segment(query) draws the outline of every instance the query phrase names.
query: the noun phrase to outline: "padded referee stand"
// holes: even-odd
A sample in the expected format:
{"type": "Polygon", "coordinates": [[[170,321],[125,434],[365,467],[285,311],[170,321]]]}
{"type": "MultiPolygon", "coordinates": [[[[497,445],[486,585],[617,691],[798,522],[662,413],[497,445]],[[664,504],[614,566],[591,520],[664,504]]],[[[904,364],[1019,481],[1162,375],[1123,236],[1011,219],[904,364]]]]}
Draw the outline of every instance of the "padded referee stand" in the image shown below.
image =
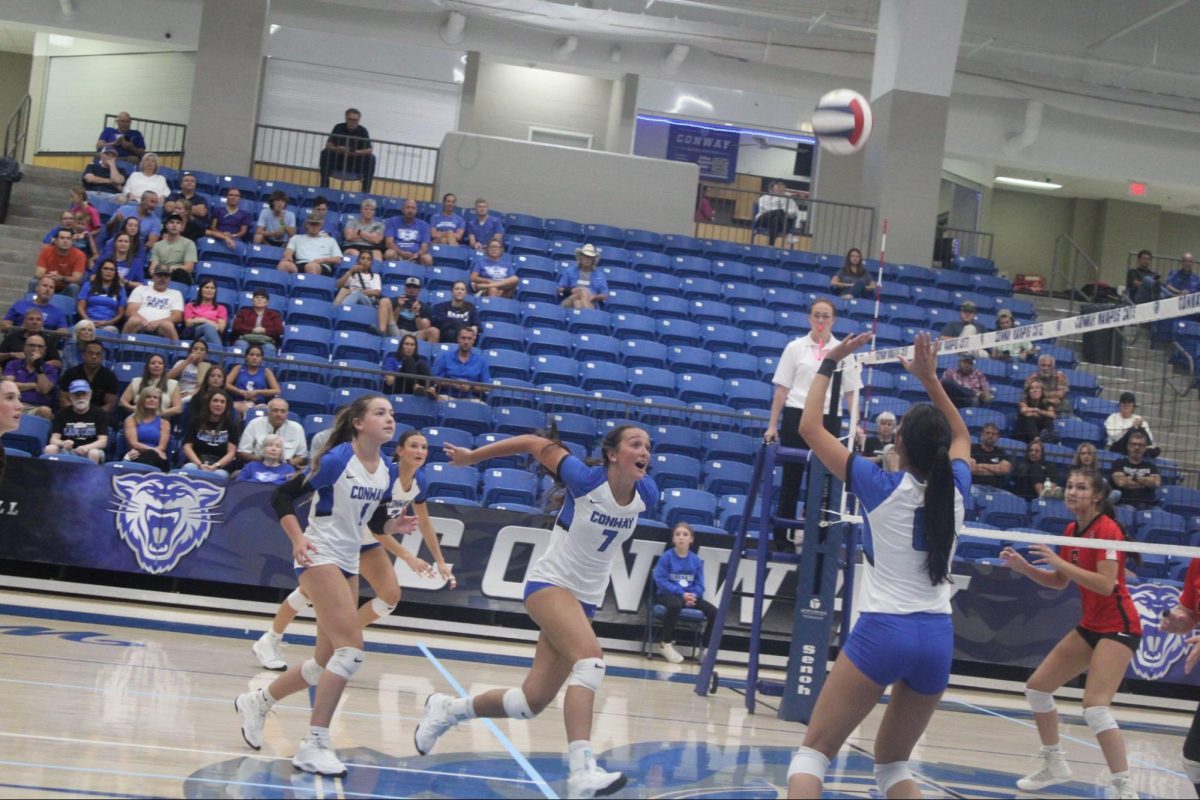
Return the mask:
{"type": "MultiPolygon", "coordinates": [[[[653,577],[653,565],[650,580],[648,580],[645,601],[647,610],[643,646],[643,656],[649,658],[653,656],[654,635],[666,613],[665,607],[656,601],[656,587],[653,577]]],[[[692,658],[699,654],[703,630],[706,620],[704,613],[697,609],[684,607],[681,611],[677,624],[677,629],[690,629],[692,633],[692,658]]]]}

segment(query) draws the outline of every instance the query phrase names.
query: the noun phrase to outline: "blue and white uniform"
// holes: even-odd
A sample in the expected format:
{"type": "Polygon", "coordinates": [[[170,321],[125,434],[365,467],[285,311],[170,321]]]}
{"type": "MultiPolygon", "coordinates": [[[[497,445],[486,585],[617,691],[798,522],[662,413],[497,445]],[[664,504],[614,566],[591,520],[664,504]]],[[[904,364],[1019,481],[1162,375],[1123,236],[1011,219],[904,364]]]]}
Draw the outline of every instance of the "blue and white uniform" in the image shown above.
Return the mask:
{"type": "MultiPolygon", "coordinates": [[[[360,545],[364,536],[363,531],[380,505],[391,502],[393,486],[397,478],[397,466],[382,456],[375,471],[370,473],[355,455],[352,444],[347,442],[334,446],[320,459],[318,472],[307,476],[307,485],[315,491],[305,536],[317,547],[318,552],[311,555],[312,566],[334,564],[348,575],[358,574],[360,545]]],[[[303,566],[296,562],[295,567],[300,570],[303,566]]]]}
{"type": "MultiPolygon", "coordinates": [[[[424,469],[417,471],[408,489],[404,489],[398,474],[392,484],[391,498],[386,508],[389,517],[398,517],[403,515],[411,504],[418,503],[425,503],[427,498],[424,469]]],[[[382,545],[368,527],[364,526],[360,548],[361,553],[382,545]]]]}
{"type": "MultiPolygon", "coordinates": [[[[863,545],[866,558],[859,601],[860,616],[846,644],[846,655],[870,679],[885,686],[901,680],[920,694],[938,694],[947,686],[954,647],[950,600],[953,588],[948,582],[932,585],[926,564],[928,550],[925,543],[922,521],[926,487],[909,472],[886,472],[871,461],[852,455],[847,465],[848,489],[861,500],[864,510],[863,545]]],[[[954,515],[956,533],[962,529],[971,481],[970,467],[962,460],[953,460],[951,466],[955,488],[954,515]]]]}
{"type": "Polygon", "coordinates": [[[525,598],[546,586],[558,586],[568,590],[580,601],[589,617],[602,602],[609,582],[613,562],[620,552],[622,543],[632,535],[640,513],[656,504],[659,492],[655,483],[650,477],[643,477],[635,484],[635,496],[627,506],[618,505],[607,479],[607,468],[603,466],[588,467],[577,457],[568,455],[560,463],[558,469],[560,479],[567,488],[566,500],[552,529],[549,548],[530,570],[524,593],[525,598]]]}

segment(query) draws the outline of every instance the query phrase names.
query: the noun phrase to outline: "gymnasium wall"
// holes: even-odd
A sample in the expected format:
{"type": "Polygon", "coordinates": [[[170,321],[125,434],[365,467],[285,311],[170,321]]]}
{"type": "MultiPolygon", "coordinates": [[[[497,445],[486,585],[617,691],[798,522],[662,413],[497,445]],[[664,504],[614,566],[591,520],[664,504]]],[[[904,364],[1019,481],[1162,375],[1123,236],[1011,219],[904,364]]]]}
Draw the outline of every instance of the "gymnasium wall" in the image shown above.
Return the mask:
{"type": "Polygon", "coordinates": [[[0,52],[0,75],[5,76],[0,82],[0,122],[5,122],[18,103],[28,92],[32,59],[32,55],[10,52],[0,52]]]}

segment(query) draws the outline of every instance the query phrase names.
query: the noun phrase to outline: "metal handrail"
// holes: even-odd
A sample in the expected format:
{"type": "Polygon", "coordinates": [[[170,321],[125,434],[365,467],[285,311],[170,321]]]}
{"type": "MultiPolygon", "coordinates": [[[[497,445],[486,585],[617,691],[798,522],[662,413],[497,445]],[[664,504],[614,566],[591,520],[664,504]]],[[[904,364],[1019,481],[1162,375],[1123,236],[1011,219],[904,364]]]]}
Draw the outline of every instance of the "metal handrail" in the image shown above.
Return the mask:
{"type": "MultiPolygon", "coordinates": [[[[256,124],[251,160],[253,164],[267,171],[255,176],[261,179],[295,181],[286,171],[293,170],[321,171],[321,154],[331,136],[330,132],[312,131],[256,124]]],[[[422,185],[432,187],[435,182],[439,152],[438,148],[371,138],[372,156],[364,157],[373,159],[373,179],[422,185]]],[[[332,172],[343,172],[335,165],[332,172]]],[[[334,174],[338,179],[346,176],[334,174]]],[[[347,156],[341,155],[344,164],[347,156]]],[[[356,138],[338,136],[352,140],[356,138]]]]}
{"type": "Polygon", "coordinates": [[[1171,341],[1171,355],[1164,359],[1161,387],[1158,399],[1158,413],[1160,418],[1167,421],[1166,427],[1174,430],[1177,419],[1179,398],[1187,396],[1196,382],[1196,368],[1194,356],[1177,342],[1171,341]],[[1181,355],[1187,365],[1187,381],[1181,386],[1172,379],[1173,367],[1176,357],[1181,355]],[[1167,389],[1170,388],[1170,413],[1166,416],[1167,389]]]}
{"type": "Polygon", "coordinates": [[[27,93],[19,102],[6,123],[3,148],[0,152],[0,156],[13,159],[20,163],[24,161],[30,116],[31,98],[27,93]]]}
{"type": "Polygon", "coordinates": [[[983,231],[947,227],[939,229],[942,238],[950,238],[955,241],[954,256],[978,256],[991,260],[994,242],[994,234],[983,231]]]}
{"type": "Polygon", "coordinates": [[[1066,291],[1068,298],[1068,316],[1075,316],[1075,291],[1079,284],[1077,279],[1082,260],[1090,269],[1093,284],[1098,283],[1101,275],[1101,269],[1079,245],[1068,234],[1059,234],[1055,240],[1054,257],[1049,278],[1047,282],[1047,290],[1052,296],[1056,290],[1056,279],[1065,275],[1067,279],[1066,291]],[[1063,244],[1069,247],[1066,258],[1070,261],[1068,272],[1067,265],[1060,262],[1060,251],[1063,244]]]}
{"type": "MultiPolygon", "coordinates": [[[[185,151],[187,124],[142,118],[131,118],[131,127],[141,132],[146,143],[146,149],[161,156],[166,155],[179,156],[181,166],[185,151]]],[[[117,114],[107,113],[104,118],[104,128],[115,126],[117,114]]]]}

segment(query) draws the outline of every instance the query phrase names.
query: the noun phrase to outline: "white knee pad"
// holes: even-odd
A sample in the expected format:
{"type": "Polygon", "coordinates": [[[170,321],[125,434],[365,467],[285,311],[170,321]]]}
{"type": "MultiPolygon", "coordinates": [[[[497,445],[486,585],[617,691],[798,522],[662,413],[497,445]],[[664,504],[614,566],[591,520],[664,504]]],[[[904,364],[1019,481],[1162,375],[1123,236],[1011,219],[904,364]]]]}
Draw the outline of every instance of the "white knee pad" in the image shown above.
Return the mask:
{"type": "Polygon", "coordinates": [[[387,603],[378,597],[376,597],[370,602],[370,606],[373,612],[380,618],[388,616],[395,610],[396,606],[387,603]]]}
{"type": "Polygon", "coordinates": [[[889,790],[898,783],[908,780],[913,780],[913,775],[909,769],[907,760],[885,764],[875,764],[874,769],[874,777],[879,790],[886,795],[889,790]]]}
{"type": "Polygon", "coordinates": [[[1032,689],[1025,686],[1025,694],[1029,705],[1032,711],[1036,713],[1046,713],[1054,711],[1056,707],[1053,694],[1032,689]]]}
{"type": "Polygon", "coordinates": [[[817,778],[817,780],[823,783],[825,779],[825,774],[830,762],[825,755],[814,749],[801,746],[796,751],[790,763],[787,775],[788,779],[797,774],[809,775],[817,778]]]}
{"type": "Polygon", "coordinates": [[[327,664],[327,669],[334,674],[348,681],[351,680],[363,663],[364,653],[362,649],[351,647],[341,647],[336,649],[327,664]]]}
{"type": "Polygon", "coordinates": [[[513,688],[506,691],[502,698],[503,709],[507,717],[517,719],[531,719],[537,715],[532,710],[522,690],[518,688],[513,688]]]}
{"type": "Polygon", "coordinates": [[[1200,784],[1200,762],[1191,760],[1185,757],[1183,760],[1183,768],[1188,780],[1194,784],[1200,784]]]}
{"type": "Polygon", "coordinates": [[[1105,731],[1117,729],[1118,725],[1111,713],[1109,706],[1094,706],[1084,709],[1083,715],[1087,724],[1093,735],[1097,735],[1105,731]]]}
{"type": "Polygon", "coordinates": [[[297,612],[301,612],[312,606],[311,601],[297,588],[290,593],[285,601],[291,608],[297,612]]]}
{"type": "Polygon", "coordinates": [[[310,686],[316,686],[322,673],[324,672],[324,668],[319,665],[315,660],[310,658],[304,662],[301,667],[301,675],[305,682],[310,686]]]}
{"type": "Polygon", "coordinates": [[[593,693],[597,693],[604,679],[606,667],[605,663],[602,659],[593,657],[579,660],[573,666],[567,686],[581,686],[590,689],[593,693]]]}

